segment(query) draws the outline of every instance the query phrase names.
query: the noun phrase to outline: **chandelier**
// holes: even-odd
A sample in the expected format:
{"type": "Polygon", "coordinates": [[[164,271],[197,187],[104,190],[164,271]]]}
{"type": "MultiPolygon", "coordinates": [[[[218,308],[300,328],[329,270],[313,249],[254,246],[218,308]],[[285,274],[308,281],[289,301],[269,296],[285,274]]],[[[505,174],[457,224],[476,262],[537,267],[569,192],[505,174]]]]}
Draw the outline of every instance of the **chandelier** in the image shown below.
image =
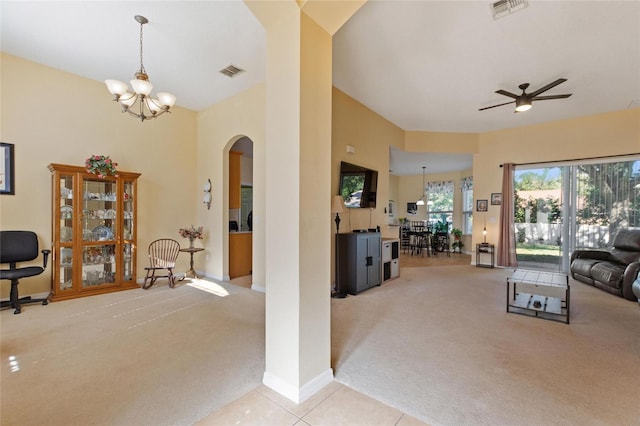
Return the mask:
{"type": "Polygon", "coordinates": [[[422,174],[423,180],[422,188],[421,193],[422,193],[421,197],[417,200],[416,205],[421,205],[419,206],[425,205],[425,172],[426,166],[422,166],[423,172],[422,174]]]}
{"type": "Polygon", "coordinates": [[[146,18],[137,14],[134,18],[140,25],[140,68],[135,74],[135,80],[129,80],[134,93],[129,91],[129,87],[124,82],[117,80],[106,80],[105,83],[110,93],[114,96],[113,100],[119,103],[123,108],[122,112],[126,112],[142,121],[157,117],[168,111],[175,103],[176,97],[170,93],[162,92],[157,92],[157,99],[152,98],[150,95],[153,86],[148,80],[148,76],[143,64],[143,25],[149,22],[146,18]]]}

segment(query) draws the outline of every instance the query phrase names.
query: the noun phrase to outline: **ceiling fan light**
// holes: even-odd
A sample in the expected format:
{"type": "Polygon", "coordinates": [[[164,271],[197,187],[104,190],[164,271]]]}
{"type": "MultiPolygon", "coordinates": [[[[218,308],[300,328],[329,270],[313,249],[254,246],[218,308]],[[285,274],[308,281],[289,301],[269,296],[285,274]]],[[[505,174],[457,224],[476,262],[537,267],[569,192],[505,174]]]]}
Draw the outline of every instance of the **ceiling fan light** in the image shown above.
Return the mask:
{"type": "Polygon", "coordinates": [[[532,107],[531,102],[529,99],[517,99],[516,102],[516,106],[515,110],[518,112],[523,112],[528,110],[532,107]]]}
{"type": "Polygon", "coordinates": [[[527,111],[527,110],[531,109],[531,105],[529,104],[524,104],[526,105],[521,105],[516,107],[516,111],[521,112],[527,111]]]}

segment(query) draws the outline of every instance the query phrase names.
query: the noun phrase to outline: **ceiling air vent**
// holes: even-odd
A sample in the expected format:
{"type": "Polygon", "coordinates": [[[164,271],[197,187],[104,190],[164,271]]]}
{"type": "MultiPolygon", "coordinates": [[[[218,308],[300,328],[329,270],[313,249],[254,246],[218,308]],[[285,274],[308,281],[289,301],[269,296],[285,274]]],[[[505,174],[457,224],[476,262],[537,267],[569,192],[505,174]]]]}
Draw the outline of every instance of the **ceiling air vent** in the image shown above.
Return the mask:
{"type": "Polygon", "coordinates": [[[499,0],[491,4],[492,15],[494,19],[497,19],[515,12],[522,9],[526,8],[528,5],[528,0],[499,0]]]}
{"type": "Polygon", "coordinates": [[[233,77],[240,73],[246,71],[233,65],[230,65],[225,68],[221,70],[220,71],[220,72],[228,77],[233,77]]]}

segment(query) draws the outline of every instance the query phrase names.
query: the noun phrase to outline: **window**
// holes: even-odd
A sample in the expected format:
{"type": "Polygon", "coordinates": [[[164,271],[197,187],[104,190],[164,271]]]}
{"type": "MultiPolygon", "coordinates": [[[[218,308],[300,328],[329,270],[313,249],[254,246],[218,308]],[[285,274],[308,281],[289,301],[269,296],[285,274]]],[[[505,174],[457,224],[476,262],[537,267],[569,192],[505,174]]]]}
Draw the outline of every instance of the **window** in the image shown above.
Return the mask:
{"type": "Polygon", "coordinates": [[[466,177],[461,180],[462,202],[462,230],[463,234],[472,234],[472,230],[473,218],[472,214],[473,212],[473,178],[472,176],[466,177]]]}
{"type": "Polygon", "coordinates": [[[640,227],[640,160],[590,164],[579,164],[572,170],[574,179],[576,230],[576,248],[610,248],[619,229],[636,228],[640,227]]]}
{"type": "Polygon", "coordinates": [[[431,182],[427,184],[427,190],[428,196],[427,198],[428,220],[429,225],[433,227],[440,223],[445,223],[447,226],[447,232],[450,228],[453,220],[453,197],[454,185],[453,181],[448,181],[444,182],[431,182]]]}

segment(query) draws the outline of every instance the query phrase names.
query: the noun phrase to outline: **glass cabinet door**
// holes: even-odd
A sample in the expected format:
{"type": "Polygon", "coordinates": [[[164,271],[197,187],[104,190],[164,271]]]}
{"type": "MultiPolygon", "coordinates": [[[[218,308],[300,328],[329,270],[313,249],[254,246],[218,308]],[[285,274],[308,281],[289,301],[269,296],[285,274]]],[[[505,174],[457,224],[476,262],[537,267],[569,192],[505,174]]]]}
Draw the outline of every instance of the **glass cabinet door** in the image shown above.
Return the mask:
{"type": "Polygon", "coordinates": [[[133,257],[134,251],[134,245],[128,242],[124,244],[123,265],[123,281],[132,281],[133,274],[134,270],[134,261],[133,263],[134,255],[133,257]]]}
{"type": "Polygon", "coordinates": [[[130,181],[124,181],[123,207],[124,213],[123,231],[123,235],[125,242],[133,240],[134,232],[134,218],[135,210],[134,206],[135,200],[135,187],[134,182],[130,181]]]}
{"type": "Polygon", "coordinates": [[[100,285],[114,283],[116,279],[115,244],[108,245],[86,245],[83,247],[82,264],[82,287],[85,288],[100,285]]]}
{"type": "Polygon", "coordinates": [[[135,218],[136,186],[134,181],[124,181],[123,208],[123,235],[124,241],[123,252],[123,281],[130,282],[133,280],[135,265],[135,245],[133,242],[135,238],[135,218]]]}
{"type": "Polygon", "coordinates": [[[73,184],[74,180],[73,175],[67,174],[60,174],[56,180],[58,181],[57,196],[59,197],[57,205],[59,206],[57,229],[55,230],[59,239],[57,258],[60,259],[59,266],[59,271],[57,271],[57,286],[60,291],[73,290],[73,242],[74,238],[73,225],[74,221],[73,184]]]}
{"type": "Polygon", "coordinates": [[[117,234],[117,219],[116,206],[117,202],[116,189],[116,183],[109,180],[85,178],[82,185],[83,199],[82,222],[82,238],[83,242],[91,242],[114,241],[117,234]]]}
{"type": "Polygon", "coordinates": [[[73,239],[73,176],[69,175],[61,175],[59,178],[59,213],[59,238],[61,243],[71,243],[73,239]]]}
{"type": "Polygon", "coordinates": [[[61,291],[73,289],[73,249],[70,247],[60,247],[58,257],[60,260],[59,266],[58,283],[58,287],[61,291]]]}

